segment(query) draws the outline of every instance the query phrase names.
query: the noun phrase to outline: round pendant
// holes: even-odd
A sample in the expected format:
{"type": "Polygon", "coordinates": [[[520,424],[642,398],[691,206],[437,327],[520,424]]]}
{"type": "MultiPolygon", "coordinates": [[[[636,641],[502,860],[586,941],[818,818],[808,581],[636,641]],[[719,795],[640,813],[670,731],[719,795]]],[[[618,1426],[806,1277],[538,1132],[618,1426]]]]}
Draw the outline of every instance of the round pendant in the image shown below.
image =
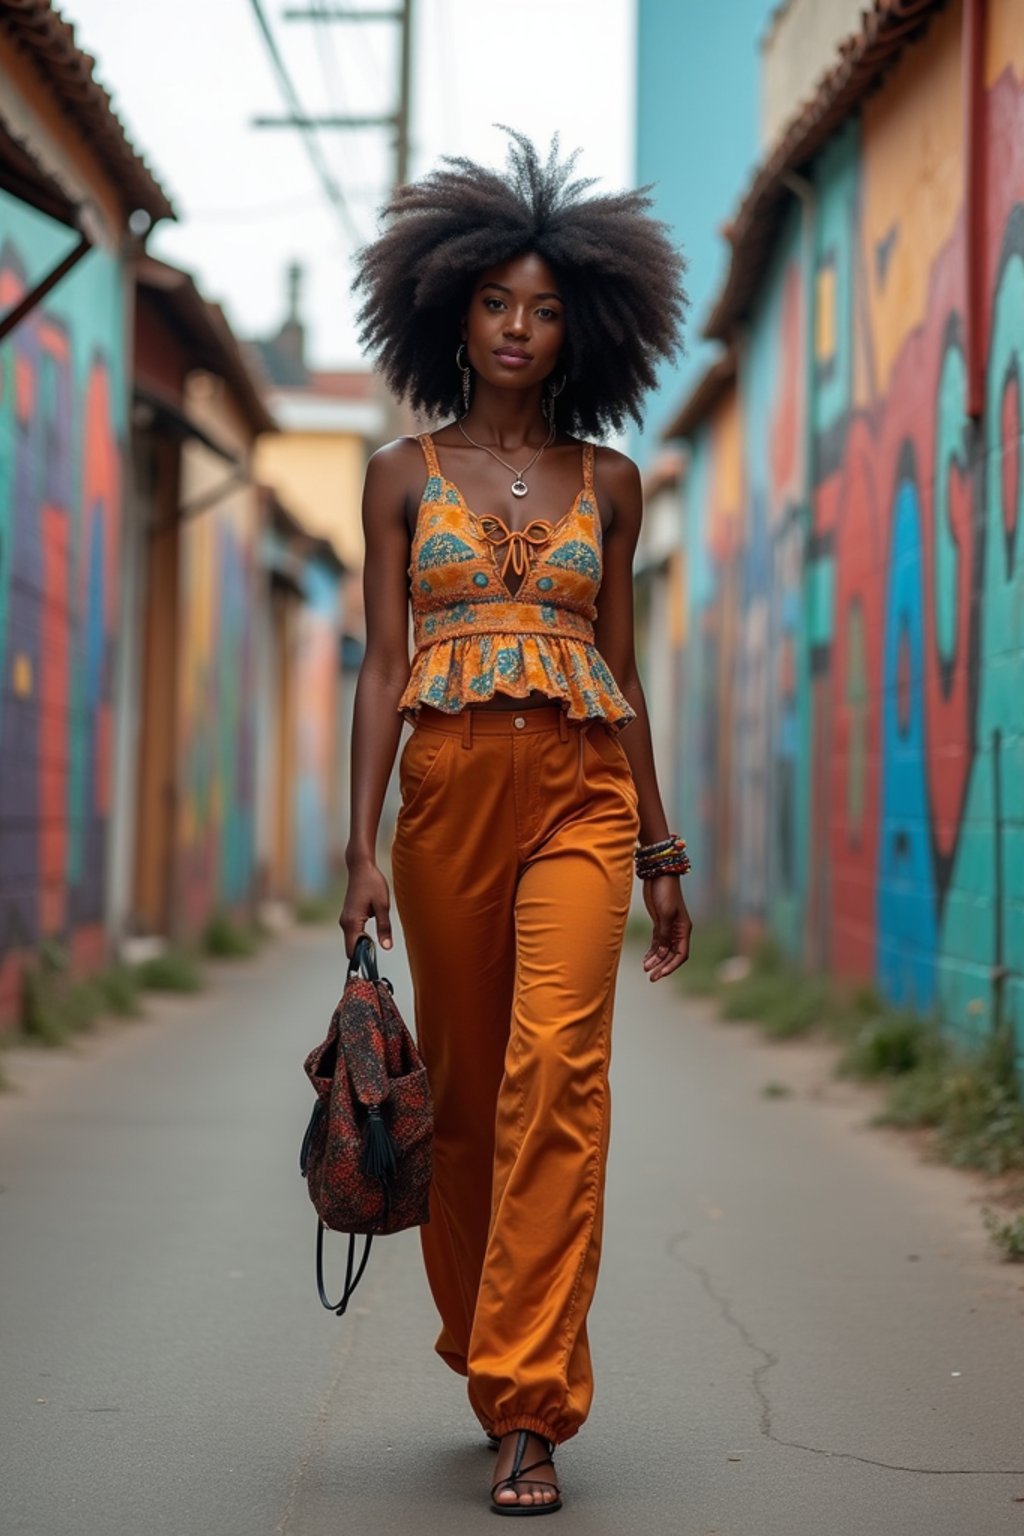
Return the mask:
{"type": "Polygon", "coordinates": [[[511,487],[512,494],[518,497],[524,497],[528,492],[528,487],[521,477],[517,477],[511,487]]]}

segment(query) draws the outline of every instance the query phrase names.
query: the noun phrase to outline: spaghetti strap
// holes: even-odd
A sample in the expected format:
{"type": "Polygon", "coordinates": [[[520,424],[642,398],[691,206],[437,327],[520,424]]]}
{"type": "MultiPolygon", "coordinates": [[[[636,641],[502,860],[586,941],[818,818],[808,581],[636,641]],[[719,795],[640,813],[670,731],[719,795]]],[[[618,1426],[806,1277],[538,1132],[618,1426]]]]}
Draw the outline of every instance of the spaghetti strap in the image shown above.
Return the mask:
{"type": "Polygon", "coordinates": [[[441,478],[441,473],[438,458],[432,437],[429,433],[418,434],[417,439],[423,451],[429,474],[441,478]]]}
{"type": "Polygon", "coordinates": [[[592,499],[596,499],[596,494],[594,482],[594,444],[588,441],[583,444],[583,482],[585,494],[592,499]]]}

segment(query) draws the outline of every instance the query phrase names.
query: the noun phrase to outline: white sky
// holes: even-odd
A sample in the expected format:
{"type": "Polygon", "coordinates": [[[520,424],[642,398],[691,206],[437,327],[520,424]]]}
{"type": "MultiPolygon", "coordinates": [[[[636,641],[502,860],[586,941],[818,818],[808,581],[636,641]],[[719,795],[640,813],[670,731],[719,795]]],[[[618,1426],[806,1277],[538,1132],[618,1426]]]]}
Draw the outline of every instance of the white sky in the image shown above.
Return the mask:
{"type": "MultiPolygon", "coordinates": [[[[268,333],[281,321],[284,305],[284,268],[294,258],[308,269],[304,307],[312,360],[319,365],[347,365],[358,358],[349,299],[351,240],[324,198],[295,130],[252,128],[252,116],[285,114],[249,0],[59,0],[62,15],[75,25],[78,45],[97,58],[96,71],[134,142],[176,204],[180,224],[158,226],[150,250],[194,272],[207,296],[222,302],[240,334],[268,333]]],[[[420,174],[446,152],[501,165],[505,138],[491,125],[508,122],[544,147],[557,130],[564,149],[584,146],[579,169],[613,188],[633,182],[634,0],[414,0],[412,174],[420,174]]],[[[303,103],[309,112],[378,113],[391,111],[397,78],[397,27],[377,24],[284,21],[285,8],[312,8],[308,0],[264,0],[264,8],[303,103]]],[[[320,135],[326,159],[343,188],[362,239],[373,235],[374,214],[389,179],[389,145],[385,131],[327,130],[320,135]]],[[[343,0],[349,8],[378,9],[392,0],[343,0]]]]}

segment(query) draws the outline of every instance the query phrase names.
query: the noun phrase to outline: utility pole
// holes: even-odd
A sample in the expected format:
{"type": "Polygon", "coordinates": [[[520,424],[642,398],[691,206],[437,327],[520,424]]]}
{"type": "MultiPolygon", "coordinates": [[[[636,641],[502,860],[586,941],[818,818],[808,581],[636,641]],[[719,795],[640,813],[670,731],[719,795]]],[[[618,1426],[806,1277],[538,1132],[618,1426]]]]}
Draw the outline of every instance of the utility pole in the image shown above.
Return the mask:
{"type": "Polygon", "coordinates": [[[260,116],[253,119],[253,126],[263,128],[278,127],[295,128],[306,132],[316,129],[341,129],[379,127],[393,129],[393,186],[403,185],[409,178],[410,138],[411,55],[413,0],[401,0],[397,9],[360,10],[347,6],[293,7],[282,12],[284,21],[306,21],[314,23],[387,23],[400,26],[400,54],[397,104],[393,112],[378,115],[312,114],[293,113],[282,117],[260,116]]]}

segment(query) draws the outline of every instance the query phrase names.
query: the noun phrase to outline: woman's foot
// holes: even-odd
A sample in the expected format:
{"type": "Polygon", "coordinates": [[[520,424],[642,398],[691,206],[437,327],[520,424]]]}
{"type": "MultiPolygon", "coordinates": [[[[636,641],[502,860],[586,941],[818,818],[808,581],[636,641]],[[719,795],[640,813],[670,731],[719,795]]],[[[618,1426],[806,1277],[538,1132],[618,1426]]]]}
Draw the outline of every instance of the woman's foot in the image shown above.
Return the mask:
{"type": "Polygon", "coordinates": [[[520,1429],[502,1436],[499,1447],[495,1478],[491,1491],[492,1503],[498,1513],[505,1513],[553,1511],[561,1507],[560,1492],[552,1460],[553,1446],[542,1436],[520,1429]]]}

